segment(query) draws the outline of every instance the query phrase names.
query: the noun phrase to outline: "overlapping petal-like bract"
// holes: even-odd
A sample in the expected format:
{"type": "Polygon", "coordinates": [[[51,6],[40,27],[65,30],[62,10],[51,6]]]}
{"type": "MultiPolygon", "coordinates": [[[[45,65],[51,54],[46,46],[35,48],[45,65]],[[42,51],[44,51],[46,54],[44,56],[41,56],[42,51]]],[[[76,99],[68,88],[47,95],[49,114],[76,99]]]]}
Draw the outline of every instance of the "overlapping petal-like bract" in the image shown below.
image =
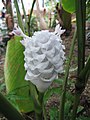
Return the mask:
{"type": "Polygon", "coordinates": [[[25,60],[25,64],[24,65],[27,72],[25,78],[26,80],[31,81],[35,86],[36,84],[37,89],[41,92],[43,92],[49,87],[53,80],[57,77],[58,73],[61,73],[63,69],[63,64],[65,59],[64,54],[65,54],[63,50],[65,48],[63,44],[62,46],[62,41],[60,37],[61,36],[56,35],[55,36],[56,32],[50,32],[47,30],[42,30],[44,31],[35,32],[34,34],[29,40],[26,39],[29,39],[28,37],[23,39],[26,41],[27,40],[27,45],[25,45],[25,49],[24,53],[25,57],[24,60],[25,60]]]}

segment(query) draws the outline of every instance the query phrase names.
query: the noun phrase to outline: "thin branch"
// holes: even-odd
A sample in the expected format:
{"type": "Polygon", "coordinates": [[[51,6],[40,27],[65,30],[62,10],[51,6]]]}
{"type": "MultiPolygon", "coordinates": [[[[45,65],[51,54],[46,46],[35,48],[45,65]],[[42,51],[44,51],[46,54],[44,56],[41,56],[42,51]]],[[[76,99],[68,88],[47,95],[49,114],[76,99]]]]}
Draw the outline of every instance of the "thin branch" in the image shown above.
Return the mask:
{"type": "Polygon", "coordinates": [[[28,20],[28,34],[30,37],[30,28],[31,30],[30,25],[31,19],[33,11],[33,10],[36,0],[33,0],[32,6],[28,20]]]}
{"type": "Polygon", "coordinates": [[[65,74],[64,82],[63,87],[63,88],[62,92],[63,90],[60,103],[60,109],[59,116],[59,120],[64,120],[64,111],[65,101],[66,91],[68,78],[70,66],[71,61],[73,53],[75,42],[77,34],[77,28],[74,33],[73,39],[71,45],[69,56],[67,63],[65,74]]]}
{"type": "Polygon", "coordinates": [[[17,0],[14,0],[15,7],[17,12],[18,23],[23,32],[24,32],[24,28],[22,19],[19,8],[17,0]]]}
{"type": "Polygon", "coordinates": [[[21,0],[23,12],[24,13],[25,23],[26,33],[28,30],[28,23],[26,13],[23,2],[23,0],[21,0]]]}
{"type": "MultiPolygon", "coordinates": [[[[85,27],[86,11],[86,0],[77,0],[75,1],[76,3],[76,18],[77,28],[77,32],[78,48],[78,73],[77,80],[75,86],[75,96],[73,108],[72,116],[71,120],[76,120],[78,106],[80,102],[80,98],[81,94],[85,88],[85,76],[83,76],[82,80],[79,75],[81,74],[82,76],[81,72],[83,69],[85,65],[85,27]]],[[[83,71],[85,72],[88,70],[83,71]]]]}

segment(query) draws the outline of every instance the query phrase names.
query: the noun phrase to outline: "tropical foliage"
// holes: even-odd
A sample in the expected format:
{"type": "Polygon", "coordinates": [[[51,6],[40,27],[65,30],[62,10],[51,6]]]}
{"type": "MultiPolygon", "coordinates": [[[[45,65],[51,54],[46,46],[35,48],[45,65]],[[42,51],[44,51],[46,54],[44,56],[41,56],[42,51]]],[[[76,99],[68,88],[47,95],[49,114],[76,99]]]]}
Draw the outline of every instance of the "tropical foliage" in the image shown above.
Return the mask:
{"type": "MultiPolygon", "coordinates": [[[[46,26],[38,28],[38,23],[35,16],[33,18],[32,14],[35,3],[38,0],[33,0],[33,2],[29,17],[27,17],[25,11],[24,6],[22,1],[23,10],[25,19],[25,25],[23,25],[23,19],[22,19],[17,0],[13,0],[16,8],[18,21],[18,25],[21,27],[20,31],[16,28],[15,28],[13,33],[17,32],[16,33],[19,37],[13,36],[11,39],[8,43],[6,53],[4,72],[5,76],[5,82],[6,83],[1,86],[0,85],[0,90],[2,90],[4,85],[6,88],[7,94],[5,98],[0,92],[0,112],[1,112],[9,119],[25,120],[21,114],[22,113],[26,113],[34,111],[35,112],[36,120],[43,120],[43,119],[47,120],[49,115],[49,120],[89,120],[90,118],[89,117],[81,116],[77,116],[77,114],[81,112],[84,108],[79,104],[80,102],[80,97],[85,88],[87,82],[90,74],[90,55],[88,56],[86,64],[85,63],[85,26],[86,18],[89,19],[89,7],[90,2],[85,0],[63,0],[58,4],[61,4],[64,10],[70,13],[76,13],[76,27],[71,44],[69,55],[66,59],[65,65],[65,70],[63,71],[61,70],[63,61],[61,63],[59,57],[63,58],[65,59],[64,57],[64,53],[62,49],[64,49],[64,46],[62,44],[62,40],[59,41],[58,38],[61,39],[60,36],[64,31],[59,27],[56,29],[56,32],[51,32],[49,37],[48,38],[49,31],[35,32],[36,31],[40,30],[40,28],[45,29],[47,24],[47,23],[40,13],[38,2],[37,4],[39,17],[41,16],[40,20],[41,24],[42,22],[46,26]],[[38,82],[38,78],[43,79],[39,85],[39,87],[46,85],[46,82],[49,83],[51,79],[46,81],[46,77],[50,76],[48,79],[51,78],[51,73],[52,72],[47,69],[49,67],[44,65],[48,61],[51,63],[47,63],[54,69],[52,75],[55,72],[60,70],[64,74],[64,78],[55,79],[53,83],[57,85],[57,87],[51,86],[46,88],[49,88],[43,92],[39,90],[37,86],[38,82]],[[71,66],[70,66],[72,58],[74,47],[74,46],[76,42],[77,42],[78,46],[77,78],[76,82],[72,81],[69,80],[69,75],[71,66]],[[58,96],[58,100],[60,104],[58,106],[52,105],[48,107],[48,111],[46,110],[47,106],[50,99],[53,100],[53,96],[58,96]],[[70,86],[75,86],[75,92],[73,95],[70,90],[70,86]],[[27,79],[29,75],[30,79],[28,83],[25,79],[26,72],[28,72],[27,79]],[[40,66],[36,66],[32,67],[34,63],[38,63],[37,62],[42,65],[40,66]],[[35,84],[34,85],[32,81],[33,79],[35,80],[35,84]],[[24,59],[24,55],[28,56],[28,60],[26,57],[24,59]],[[56,55],[54,56],[56,60],[53,59],[52,55],[56,55]],[[39,67],[43,71],[38,71],[39,67]],[[45,71],[41,68],[46,67],[45,71]],[[45,58],[46,59],[42,58],[42,53],[45,58]],[[56,44],[55,50],[52,44],[55,46],[56,44]],[[47,54],[46,50],[50,51],[47,54]],[[25,48],[21,45],[24,44],[25,48]],[[61,54],[60,54],[59,55],[60,50],[61,50],[61,54]],[[22,40],[22,36],[23,38],[25,40],[22,40]],[[51,45],[51,43],[52,39],[53,41],[51,45]],[[27,63],[24,65],[25,61],[27,63]],[[86,9],[86,5],[87,7],[87,12],[86,9]],[[87,18],[86,15],[86,11],[87,13],[87,18]],[[32,40],[31,42],[27,41],[32,40]],[[31,46],[27,45],[31,44],[31,46]],[[15,118],[12,116],[16,116],[15,118]],[[33,55],[36,54],[36,56],[33,55]],[[28,36],[25,35],[27,34],[28,36]],[[38,36],[37,38],[35,37],[38,36]],[[59,44],[60,41],[60,46],[59,44]],[[54,68],[53,67],[55,64],[54,68]],[[38,76],[39,73],[39,78],[38,76]],[[76,40],[77,37],[77,41],[76,40]]],[[[47,1],[45,5],[50,5],[51,3],[47,1]]]]}

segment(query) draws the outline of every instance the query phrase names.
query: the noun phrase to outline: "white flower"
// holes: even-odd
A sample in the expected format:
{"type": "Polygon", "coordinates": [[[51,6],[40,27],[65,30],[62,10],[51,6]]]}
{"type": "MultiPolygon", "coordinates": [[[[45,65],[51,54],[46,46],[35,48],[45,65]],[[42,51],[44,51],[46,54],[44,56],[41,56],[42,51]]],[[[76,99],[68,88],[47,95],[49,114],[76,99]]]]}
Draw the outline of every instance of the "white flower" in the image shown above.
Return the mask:
{"type": "MultiPolygon", "coordinates": [[[[27,37],[22,34],[22,35],[24,38],[23,42],[24,41],[27,41],[27,44],[23,45],[25,46],[25,52],[24,50],[25,59],[24,57],[25,62],[24,67],[25,65],[25,69],[27,72],[25,78],[25,80],[30,81],[35,85],[40,92],[44,92],[51,84],[54,79],[58,76],[58,73],[61,73],[63,69],[63,64],[65,59],[64,54],[66,53],[62,50],[65,48],[63,44],[62,46],[62,41],[60,37],[58,35],[54,35],[57,33],[53,32],[49,32],[48,30],[41,30],[43,31],[35,32],[34,34],[30,39],[27,35],[27,37]]],[[[61,34],[62,34],[62,30],[60,29],[59,33],[61,34]],[[61,33],[60,32],[61,30],[61,33]]]]}
{"type": "Polygon", "coordinates": [[[29,40],[30,42],[30,37],[26,36],[22,31],[20,27],[14,27],[14,31],[13,29],[12,33],[18,36],[21,36],[25,39],[21,41],[20,42],[25,46],[27,46],[28,42],[29,40]]]}
{"type": "Polygon", "coordinates": [[[58,24],[55,29],[55,34],[58,34],[56,35],[61,36],[61,33],[62,35],[65,31],[66,30],[61,30],[62,26],[61,28],[60,24],[58,24]]]}

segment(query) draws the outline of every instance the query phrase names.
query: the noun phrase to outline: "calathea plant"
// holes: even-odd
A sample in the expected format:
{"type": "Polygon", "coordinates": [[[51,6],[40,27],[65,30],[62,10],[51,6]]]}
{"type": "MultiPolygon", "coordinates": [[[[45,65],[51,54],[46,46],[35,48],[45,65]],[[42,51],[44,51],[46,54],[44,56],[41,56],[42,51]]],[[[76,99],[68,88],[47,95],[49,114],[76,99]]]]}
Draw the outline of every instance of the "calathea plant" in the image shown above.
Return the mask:
{"type": "MultiPolygon", "coordinates": [[[[51,85],[52,81],[58,76],[58,73],[61,73],[63,69],[63,65],[65,58],[65,54],[64,50],[65,48],[63,44],[62,46],[62,41],[60,35],[64,33],[65,30],[61,30],[61,28],[58,24],[55,29],[55,32],[49,32],[48,30],[44,30],[36,32],[35,32],[33,36],[31,37],[26,36],[19,27],[14,29],[13,32],[16,35],[22,36],[23,38],[24,39],[20,42],[24,45],[25,49],[24,54],[25,57],[24,58],[25,63],[24,66],[26,71],[27,71],[25,76],[25,80],[30,81],[30,87],[32,87],[32,88],[30,88],[33,93],[31,93],[33,98],[34,103],[35,105],[38,104],[37,106],[40,106],[37,108],[39,109],[34,112],[36,112],[38,117],[36,118],[40,120],[41,119],[41,115],[40,115],[42,111],[42,103],[43,97],[42,97],[47,88],[51,85]],[[37,94],[37,98],[36,99],[35,94],[37,94]],[[39,110],[40,107],[40,112],[39,110]],[[33,90],[32,89],[33,87],[33,90]],[[35,91],[37,92],[34,92],[35,91]]],[[[35,108],[36,110],[36,105],[35,108]]]]}

